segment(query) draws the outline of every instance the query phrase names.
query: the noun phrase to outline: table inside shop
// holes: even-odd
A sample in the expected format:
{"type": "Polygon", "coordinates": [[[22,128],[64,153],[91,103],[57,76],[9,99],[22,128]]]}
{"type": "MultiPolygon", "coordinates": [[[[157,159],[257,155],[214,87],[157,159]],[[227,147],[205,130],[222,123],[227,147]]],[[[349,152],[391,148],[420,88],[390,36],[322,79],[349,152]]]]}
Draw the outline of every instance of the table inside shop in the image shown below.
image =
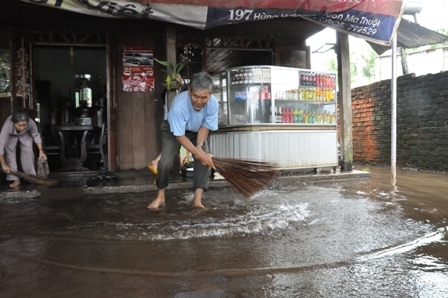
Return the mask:
{"type": "Polygon", "coordinates": [[[60,140],[60,158],[64,167],[60,171],[89,171],[89,169],[82,166],[87,157],[86,140],[88,132],[93,130],[93,125],[57,125],[53,126],[53,130],[58,132],[60,140]]]}

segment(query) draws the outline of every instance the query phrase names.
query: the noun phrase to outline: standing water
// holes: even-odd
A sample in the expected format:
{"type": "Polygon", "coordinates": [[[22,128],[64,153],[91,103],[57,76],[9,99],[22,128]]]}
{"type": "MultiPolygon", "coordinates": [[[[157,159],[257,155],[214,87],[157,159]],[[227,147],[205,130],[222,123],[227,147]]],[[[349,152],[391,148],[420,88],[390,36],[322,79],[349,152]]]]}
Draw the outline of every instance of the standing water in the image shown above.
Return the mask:
{"type": "Polygon", "coordinates": [[[396,187],[391,185],[389,168],[374,167],[371,179],[358,179],[341,181],[300,183],[279,180],[275,186],[247,200],[229,188],[214,188],[205,193],[203,203],[209,208],[200,210],[190,208],[193,199],[191,190],[167,190],[166,204],[158,210],[150,211],[145,208],[157,192],[88,196],[80,200],[54,199],[4,199],[0,201],[0,297],[448,297],[448,250],[447,245],[448,187],[446,174],[398,170],[396,187]]]}

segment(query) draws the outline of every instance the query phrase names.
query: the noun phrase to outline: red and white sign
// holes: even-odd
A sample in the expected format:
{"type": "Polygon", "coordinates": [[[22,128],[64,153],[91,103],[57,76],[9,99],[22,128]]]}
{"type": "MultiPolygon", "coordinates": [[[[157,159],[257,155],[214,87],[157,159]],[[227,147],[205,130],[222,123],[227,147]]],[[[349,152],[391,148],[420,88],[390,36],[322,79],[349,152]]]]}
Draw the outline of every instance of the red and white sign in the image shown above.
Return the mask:
{"type": "Polygon", "coordinates": [[[123,48],[123,72],[122,77],[123,91],[128,92],[148,92],[154,90],[154,66],[153,53],[152,49],[140,48],[134,47],[136,48],[123,48]]]}

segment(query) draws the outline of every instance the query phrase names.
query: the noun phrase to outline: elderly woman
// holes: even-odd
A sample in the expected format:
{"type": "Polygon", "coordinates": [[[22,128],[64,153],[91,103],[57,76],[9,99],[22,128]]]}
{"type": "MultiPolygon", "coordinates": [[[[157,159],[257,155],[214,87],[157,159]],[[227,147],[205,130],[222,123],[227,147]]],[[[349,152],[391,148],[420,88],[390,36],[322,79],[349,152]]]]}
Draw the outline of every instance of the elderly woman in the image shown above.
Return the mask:
{"type": "Polygon", "coordinates": [[[16,153],[17,144],[20,143],[21,159],[21,165],[24,172],[28,174],[36,175],[34,154],[33,151],[33,139],[39,150],[39,158],[47,159],[47,157],[43,151],[41,137],[36,124],[29,116],[26,112],[21,111],[17,111],[6,119],[0,133],[0,162],[3,170],[7,175],[7,181],[13,181],[10,187],[14,188],[19,186],[20,182],[19,178],[9,173],[13,172],[17,170],[16,153]]]}

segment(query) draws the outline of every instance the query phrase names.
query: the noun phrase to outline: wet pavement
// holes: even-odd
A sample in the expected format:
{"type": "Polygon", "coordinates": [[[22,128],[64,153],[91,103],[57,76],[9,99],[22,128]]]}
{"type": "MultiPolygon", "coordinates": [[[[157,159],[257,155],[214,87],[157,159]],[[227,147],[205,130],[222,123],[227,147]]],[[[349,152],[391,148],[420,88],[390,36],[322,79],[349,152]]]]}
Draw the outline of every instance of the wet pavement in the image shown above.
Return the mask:
{"type": "MultiPolygon", "coordinates": [[[[83,187],[80,195],[63,195],[41,192],[39,197],[23,197],[6,196],[0,199],[0,297],[448,297],[448,191],[447,174],[398,170],[396,186],[391,185],[389,167],[370,167],[372,177],[361,179],[318,179],[314,177],[284,177],[266,190],[249,199],[242,197],[221,181],[204,194],[203,204],[209,207],[205,210],[191,209],[192,191],[186,186],[167,190],[166,204],[158,210],[148,211],[145,206],[156,196],[155,186],[132,193],[120,192],[121,187],[102,185],[107,194],[83,187]]],[[[64,189],[80,189],[71,184],[64,189]]]]}

